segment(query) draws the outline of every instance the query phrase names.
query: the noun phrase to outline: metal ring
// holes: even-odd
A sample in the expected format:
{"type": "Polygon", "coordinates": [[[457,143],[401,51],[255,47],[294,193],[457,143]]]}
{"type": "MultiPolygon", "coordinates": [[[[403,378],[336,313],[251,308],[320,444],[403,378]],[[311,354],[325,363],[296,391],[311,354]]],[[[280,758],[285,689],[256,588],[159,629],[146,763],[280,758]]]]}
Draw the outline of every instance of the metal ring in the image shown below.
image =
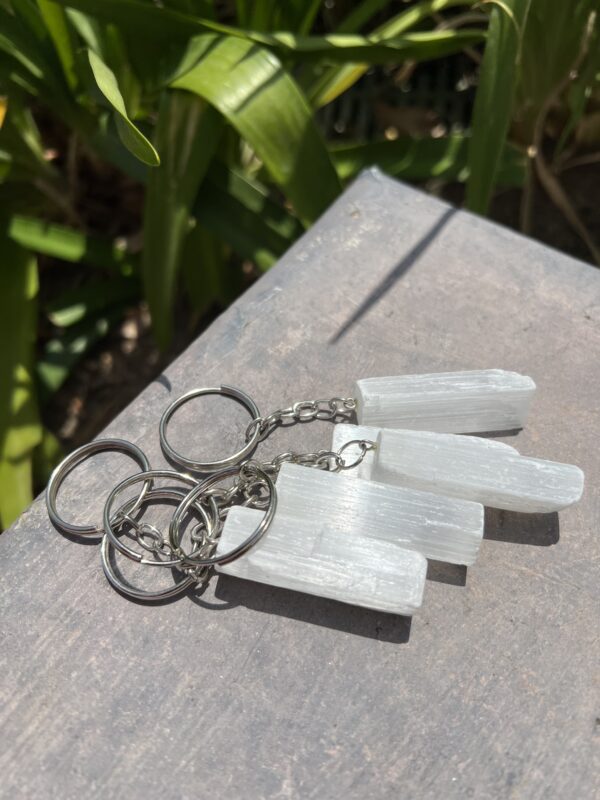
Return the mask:
{"type": "MultiPolygon", "coordinates": [[[[199,485],[198,481],[190,476],[170,470],[151,470],[130,476],[114,487],[107,499],[103,513],[104,531],[113,546],[129,558],[142,564],[150,566],[179,567],[185,563],[185,559],[178,558],[160,562],[152,559],[148,559],[140,553],[122,542],[113,529],[115,515],[111,515],[112,506],[118,494],[141,480],[145,480],[151,483],[156,479],[168,479],[182,482],[194,488],[199,485]]],[[[198,504],[194,506],[199,510],[208,529],[212,533],[213,525],[204,509],[198,504]]],[[[176,499],[187,498],[186,491],[181,491],[176,499]]],[[[127,502],[120,510],[126,508],[126,513],[130,514],[134,508],[127,508],[127,502]]],[[[192,551],[192,557],[196,551],[192,551]]],[[[137,502],[138,508],[141,504],[137,502]]]]}
{"type": "MultiPolygon", "coordinates": [[[[75,525],[62,519],[58,513],[56,506],[56,502],[59,489],[67,475],[84,460],[91,456],[104,451],[115,451],[124,453],[132,457],[140,466],[143,471],[151,470],[148,459],[139,447],[125,440],[108,438],[93,441],[80,447],[68,455],[53,471],[46,489],[46,503],[49,516],[53,524],[61,530],[70,534],[86,537],[101,535],[104,531],[103,526],[81,525],[75,525]]],[[[151,486],[151,481],[146,481],[137,500],[129,511],[134,511],[138,509],[151,486]]]]}
{"type": "Polygon", "coordinates": [[[225,385],[217,387],[194,389],[184,394],[169,405],[162,415],[159,425],[159,434],[160,442],[163,452],[169,459],[186,468],[194,471],[207,473],[214,472],[238,463],[248,456],[255,448],[259,440],[259,432],[257,428],[245,445],[238,452],[227,458],[215,461],[203,462],[189,459],[176,452],[167,441],[166,432],[169,421],[176,410],[193,398],[210,394],[218,394],[233,398],[243,405],[255,419],[260,417],[260,413],[253,399],[240,389],[225,385]]]}
{"type": "MultiPolygon", "coordinates": [[[[253,467],[258,477],[268,486],[270,494],[270,501],[264,517],[251,535],[239,545],[227,553],[201,559],[193,559],[193,563],[198,566],[207,566],[230,563],[244,554],[262,538],[271,524],[277,505],[277,495],[275,485],[271,478],[255,463],[253,467]]],[[[182,519],[192,503],[204,492],[223,479],[238,474],[240,466],[225,469],[209,477],[189,492],[179,505],[174,514],[169,527],[169,541],[174,550],[180,550],[180,527],[182,519]]],[[[187,559],[192,560],[189,555],[184,557],[187,559]]]]}
{"type": "MultiPolygon", "coordinates": [[[[169,588],[155,591],[140,589],[125,581],[117,576],[110,562],[110,548],[114,545],[112,540],[106,533],[102,539],[101,552],[101,560],[104,573],[111,585],[123,594],[139,600],[151,601],[170,598],[184,592],[195,582],[196,578],[192,575],[188,576],[169,588]]],[[[176,489],[152,488],[145,498],[150,501],[154,499],[165,500],[179,500],[185,497],[185,491],[176,489]]],[[[148,562],[143,558],[140,563],[145,563],[159,564],[163,566],[168,566],[170,562],[148,562]]],[[[194,506],[199,509],[199,504],[194,506]]]]}

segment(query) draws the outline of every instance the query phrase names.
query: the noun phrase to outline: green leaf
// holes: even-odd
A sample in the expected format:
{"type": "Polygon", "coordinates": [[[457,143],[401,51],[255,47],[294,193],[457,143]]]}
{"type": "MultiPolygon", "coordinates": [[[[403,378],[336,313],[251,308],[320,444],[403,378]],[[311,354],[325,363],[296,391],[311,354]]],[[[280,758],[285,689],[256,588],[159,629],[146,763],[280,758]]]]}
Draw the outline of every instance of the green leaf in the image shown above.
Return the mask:
{"type": "Polygon", "coordinates": [[[36,364],[37,377],[40,383],[40,391],[42,403],[46,402],[49,397],[62,386],[75,365],[85,354],[88,350],[108,333],[111,328],[122,316],[123,305],[114,307],[99,316],[86,318],[78,325],[67,328],[64,334],[48,341],[36,364]]]}
{"type": "Polygon", "coordinates": [[[49,34],[52,39],[62,66],[67,83],[73,90],[77,85],[78,81],[76,69],[76,62],[74,49],[75,41],[63,8],[51,0],[37,0],[38,7],[49,34]]]}
{"type": "Polygon", "coordinates": [[[10,220],[8,234],[14,241],[37,253],[48,255],[71,263],[86,263],[114,271],[133,271],[135,260],[125,250],[114,243],[64,226],[38,219],[15,214],[10,220]]]}
{"type": "MultiPolygon", "coordinates": [[[[62,116],[67,124],[75,124],[80,112],[67,87],[60,63],[50,41],[40,41],[37,35],[37,31],[30,28],[18,17],[0,7],[0,52],[15,65],[15,75],[10,77],[29,92],[33,92],[50,108],[54,114],[62,116]]],[[[21,6],[17,5],[17,11],[21,12],[21,6]]]]}
{"type": "Polygon", "coordinates": [[[203,97],[223,114],[260,157],[272,178],[283,189],[299,217],[307,224],[313,222],[339,194],[340,185],[322,138],[316,127],[306,100],[296,84],[273,54],[239,38],[229,37],[206,37],[206,51],[201,61],[190,71],[176,80],[173,86],[194,92],[203,97]]]}
{"type": "MultiPolygon", "coordinates": [[[[195,34],[216,33],[229,36],[270,49],[282,57],[292,57],[296,59],[322,59],[345,62],[350,59],[367,63],[387,63],[405,59],[438,57],[479,41],[484,37],[479,30],[444,31],[410,34],[406,36],[369,35],[365,36],[349,35],[305,36],[286,32],[264,33],[258,31],[244,30],[135,0],[77,0],[76,7],[101,18],[117,22],[136,34],[142,28],[145,35],[170,40],[174,37],[188,39],[195,34]]],[[[433,0],[437,4],[465,4],[473,0],[433,0]]],[[[75,6],[76,0],[57,0],[63,5],[75,6]]]]}
{"type": "Polygon", "coordinates": [[[0,234],[0,252],[2,267],[0,282],[0,341],[4,344],[0,349],[0,525],[7,528],[32,500],[32,451],[41,440],[41,427],[39,422],[32,370],[36,325],[36,301],[38,286],[36,259],[8,237],[4,220],[0,234]]]}
{"type": "MultiPolygon", "coordinates": [[[[461,50],[465,47],[483,38],[483,33],[476,31],[436,31],[423,34],[407,34],[410,30],[431,16],[452,7],[474,5],[475,0],[424,0],[383,23],[371,34],[371,38],[395,41],[395,37],[404,37],[404,41],[413,43],[412,54],[407,47],[403,53],[398,53],[398,60],[409,60],[421,61],[442,57],[461,50]],[[444,33],[460,34],[453,37],[439,36],[444,33]],[[461,36],[467,32],[466,40],[461,36]]],[[[348,63],[326,69],[307,90],[308,99],[314,107],[320,107],[332,101],[360,79],[365,73],[372,62],[368,57],[361,63],[348,63]]],[[[363,3],[364,8],[357,7],[340,26],[340,31],[353,31],[365,21],[380,3],[363,3]]]]}
{"type": "Polygon", "coordinates": [[[3,152],[3,160],[8,167],[1,180],[9,180],[32,181],[38,177],[44,177],[52,181],[57,177],[57,173],[44,157],[44,149],[38,129],[30,110],[20,102],[11,98],[10,102],[5,102],[6,113],[3,124],[0,129],[0,148],[3,152]]]}
{"type": "Polygon", "coordinates": [[[49,479],[53,470],[63,457],[64,453],[60,443],[56,436],[46,428],[42,428],[42,440],[35,449],[33,453],[33,481],[35,486],[45,486],[49,479]]]}
{"type": "Polygon", "coordinates": [[[337,26],[336,31],[339,33],[347,32],[352,33],[358,32],[373,16],[381,11],[390,4],[390,0],[365,0],[355,5],[344,18],[341,23],[337,26]]]}
{"type": "Polygon", "coordinates": [[[233,170],[228,170],[215,163],[211,168],[194,207],[194,214],[203,227],[227,244],[242,258],[251,260],[262,270],[268,269],[291,245],[301,234],[303,230],[298,220],[278,204],[270,200],[264,188],[233,170]],[[235,225],[230,224],[235,219],[235,225]]]}
{"type": "Polygon", "coordinates": [[[191,208],[204,174],[215,151],[222,126],[221,116],[200,98],[186,92],[165,90],[162,95],[156,131],[156,142],[164,156],[162,165],[149,175],[144,214],[144,246],[142,258],[142,271],[146,298],[149,305],[156,337],[161,346],[167,346],[172,330],[171,322],[182,246],[189,229],[191,208]]]}
{"type": "Polygon", "coordinates": [[[466,208],[480,214],[487,212],[496,178],[500,157],[506,140],[512,112],[522,34],[532,0],[504,0],[501,6],[494,6],[491,12],[487,43],[481,68],[471,124],[472,134],[468,153],[469,174],[466,190],[466,208]]]}
{"type": "MultiPolygon", "coordinates": [[[[330,151],[335,165],[341,178],[346,181],[356,176],[362,169],[375,165],[391,175],[410,181],[426,181],[432,178],[463,181],[468,177],[467,153],[469,140],[467,136],[457,134],[443,138],[420,138],[402,137],[396,140],[361,144],[353,143],[339,143],[331,147],[330,151]]],[[[504,186],[522,186],[525,176],[525,155],[514,147],[507,145],[499,163],[498,183],[504,186]]]]}
{"type": "Polygon", "coordinates": [[[46,305],[46,313],[53,324],[60,327],[68,327],[78,323],[87,317],[96,316],[101,312],[115,305],[122,305],[140,297],[140,285],[138,280],[134,278],[114,277],[110,281],[102,280],[92,280],[82,286],[66,291],[46,305]]]}
{"type": "Polygon", "coordinates": [[[222,242],[207,231],[201,225],[196,224],[186,238],[182,259],[184,283],[188,295],[197,313],[201,314],[206,312],[213,303],[217,302],[224,307],[230,300],[231,289],[240,280],[232,281],[231,266],[228,262],[226,249],[222,242]]]}
{"type": "Polygon", "coordinates": [[[139,160],[148,165],[155,167],[160,164],[160,158],[154,147],[129,118],[123,97],[121,93],[115,76],[112,71],[93,50],[88,49],[88,56],[90,65],[99,89],[115,111],[115,121],[119,135],[123,143],[139,160]]]}

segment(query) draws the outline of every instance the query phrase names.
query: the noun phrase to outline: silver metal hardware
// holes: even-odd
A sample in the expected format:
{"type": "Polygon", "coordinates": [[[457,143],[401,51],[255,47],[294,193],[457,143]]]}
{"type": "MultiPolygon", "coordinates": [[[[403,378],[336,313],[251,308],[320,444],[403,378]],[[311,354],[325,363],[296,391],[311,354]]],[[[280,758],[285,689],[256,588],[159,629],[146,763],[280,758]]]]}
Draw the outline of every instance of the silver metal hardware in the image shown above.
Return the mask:
{"type": "Polygon", "coordinates": [[[138,600],[155,601],[172,597],[208,580],[213,565],[229,563],[245,553],[267,533],[277,507],[276,477],[284,463],[295,463],[318,469],[338,472],[356,467],[376,445],[370,440],[347,441],[337,452],[327,450],[305,453],[283,452],[267,463],[248,458],[256,447],[277,428],[316,420],[348,421],[356,407],[355,399],[336,397],[326,400],[302,400],[262,417],[253,399],[243,391],[229,385],[192,390],[173,401],[162,415],[159,426],[160,444],[167,458],[179,465],[195,472],[214,473],[202,480],[175,470],[152,470],[146,457],[138,447],[124,440],[114,439],[97,440],[73,452],[55,470],[48,485],[46,496],[50,519],[60,530],[84,536],[102,535],[101,560],[106,577],[117,590],[138,600]],[[188,458],[175,451],[167,440],[167,427],[174,413],[190,399],[210,394],[217,394],[232,398],[243,405],[253,417],[247,428],[244,446],[230,457],[215,461],[201,461],[188,458]],[[130,454],[143,470],[126,478],[113,488],[105,504],[102,526],[78,526],[65,522],[56,511],[56,497],[64,478],[84,459],[103,450],[114,450],[130,454]],[[113,549],[142,565],[174,569],[182,575],[182,579],[166,589],[153,591],[135,587],[118,574],[113,564],[113,549]],[[228,553],[216,554],[219,538],[230,507],[240,504],[263,510],[265,514],[258,526],[246,540],[228,553]],[[143,506],[156,501],[178,502],[166,535],[154,525],[137,518],[143,506]],[[188,534],[193,548],[187,553],[182,548],[183,525],[190,511],[200,516],[188,534]],[[140,493],[113,510],[118,496],[137,483],[143,483],[140,493]],[[344,459],[344,450],[357,444],[361,453],[348,464],[344,459]],[[159,480],[168,481],[171,486],[163,488],[154,485],[159,480]],[[124,542],[127,534],[140,550],[124,542]],[[219,486],[226,479],[233,479],[230,487],[219,486]],[[175,484],[184,484],[184,488],[176,488],[175,484]]]}

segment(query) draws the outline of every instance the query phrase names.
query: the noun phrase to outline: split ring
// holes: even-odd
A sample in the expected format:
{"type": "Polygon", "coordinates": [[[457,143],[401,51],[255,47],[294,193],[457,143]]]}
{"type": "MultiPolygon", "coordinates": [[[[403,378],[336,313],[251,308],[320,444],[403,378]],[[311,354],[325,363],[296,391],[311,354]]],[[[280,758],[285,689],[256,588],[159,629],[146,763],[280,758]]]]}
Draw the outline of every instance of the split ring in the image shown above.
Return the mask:
{"type": "MultiPolygon", "coordinates": [[[[121,593],[139,600],[148,601],[156,601],[170,598],[184,592],[196,582],[196,577],[190,574],[167,589],[152,591],[138,588],[118,576],[110,562],[110,552],[114,542],[106,533],[102,540],[101,549],[101,560],[104,573],[111,585],[121,593]]],[[[149,501],[156,499],[161,500],[179,500],[185,496],[185,490],[159,488],[152,488],[145,497],[149,501]]],[[[156,561],[152,562],[141,558],[140,563],[146,564],[151,563],[169,567],[170,562],[164,561],[156,561]]],[[[194,507],[199,509],[199,504],[194,507]]]]}
{"type": "MultiPolygon", "coordinates": [[[[198,481],[190,476],[170,470],[150,470],[130,476],[114,487],[107,499],[104,509],[104,533],[114,547],[129,558],[142,564],[150,566],[179,567],[186,563],[184,559],[178,557],[174,559],[159,561],[147,558],[141,553],[125,544],[117,535],[114,529],[115,518],[111,513],[114,502],[118,494],[141,480],[152,483],[157,479],[168,479],[182,482],[193,489],[199,485],[198,481]]],[[[210,535],[214,526],[207,513],[200,503],[195,503],[194,508],[199,511],[210,535]]],[[[176,500],[186,499],[187,495],[185,490],[176,492],[176,500]]],[[[135,507],[129,508],[125,503],[125,513],[131,514],[135,507]]],[[[190,554],[191,558],[201,548],[197,548],[190,554]]],[[[141,504],[138,499],[136,504],[138,508],[141,504]]],[[[215,521],[218,525],[218,515],[215,521]]]]}
{"type": "MultiPolygon", "coordinates": [[[[266,484],[269,490],[269,503],[265,514],[261,521],[252,534],[241,543],[230,551],[222,555],[216,555],[205,558],[193,558],[193,564],[199,566],[207,566],[230,563],[243,555],[261,539],[267,531],[273,519],[277,504],[277,495],[274,482],[265,471],[252,461],[242,466],[254,471],[257,477],[266,484]]],[[[240,466],[224,469],[209,477],[190,491],[177,508],[170,523],[169,532],[169,540],[172,547],[177,552],[180,548],[180,525],[189,508],[197,498],[221,480],[239,474],[240,466]]],[[[191,555],[183,557],[188,561],[192,561],[191,555]]]]}
{"type": "Polygon", "coordinates": [[[190,459],[176,452],[168,442],[166,434],[168,424],[175,411],[191,399],[204,395],[215,394],[233,398],[243,405],[249,412],[254,420],[260,417],[260,413],[253,399],[243,391],[235,387],[224,385],[217,387],[194,389],[184,394],[171,403],[164,412],[159,423],[159,433],[160,443],[164,454],[174,462],[192,471],[207,473],[215,472],[239,463],[248,456],[255,448],[259,441],[259,427],[255,429],[254,433],[242,448],[231,456],[220,460],[203,462],[190,459]]]}
{"type": "MultiPolygon", "coordinates": [[[[93,441],[82,446],[71,453],[56,467],[51,476],[46,489],[46,503],[49,516],[53,524],[60,530],[69,534],[85,537],[100,536],[104,531],[103,526],[83,525],[76,525],[63,520],[56,509],[56,502],[59,489],[67,475],[84,460],[91,456],[104,451],[113,451],[125,453],[135,460],[143,471],[150,471],[150,464],[144,453],[135,445],[125,440],[108,438],[93,441]]],[[[130,509],[131,513],[139,508],[151,486],[151,481],[147,480],[144,485],[137,500],[130,509]]]]}

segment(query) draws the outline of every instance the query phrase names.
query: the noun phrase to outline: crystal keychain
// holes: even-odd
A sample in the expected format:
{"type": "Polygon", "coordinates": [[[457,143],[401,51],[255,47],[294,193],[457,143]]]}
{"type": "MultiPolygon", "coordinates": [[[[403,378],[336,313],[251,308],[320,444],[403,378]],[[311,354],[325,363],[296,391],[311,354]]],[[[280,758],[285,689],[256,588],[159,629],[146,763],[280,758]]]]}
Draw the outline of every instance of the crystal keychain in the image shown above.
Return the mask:
{"type": "Polygon", "coordinates": [[[263,417],[250,396],[232,386],[196,389],[175,400],[162,415],[158,431],[163,452],[173,462],[189,471],[210,473],[203,481],[175,470],[151,470],[140,449],[120,440],[98,440],[72,453],[55,469],[47,489],[47,505],[53,523],[62,530],[87,536],[102,534],[102,564],[109,581],[122,593],[147,601],[173,596],[209,579],[211,566],[229,574],[394,613],[411,614],[421,606],[428,558],[469,565],[476,560],[483,534],[483,503],[524,510],[560,508],[580,498],[584,477],[576,467],[523,458],[510,445],[453,434],[520,427],[525,421],[535,385],[530,378],[499,369],[358,380],[355,398],[301,401],[263,417]],[[244,445],[233,455],[217,461],[204,461],[181,455],[168,442],[167,429],[174,412],[193,397],[216,393],[240,401],[251,415],[244,445]],[[144,469],[113,488],[105,507],[103,525],[75,527],[61,519],[56,509],[57,491],[67,474],[85,458],[106,448],[130,452],[144,469]],[[265,464],[251,459],[255,447],[277,427],[318,419],[349,423],[355,409],[360,425],[335,425],[332,449],[303,454],[283,453],[265,464]],[[142,565],[173,568],[183,576],[177,585],[156,592],[136,588],[116,574],[110,555],[113,548],[142,565]],[[179,502],[166,534],[137,518],[145,504],[158,499],[179,502]],[[193,547],[183,546],[185,523],[191,513],[197,518],[189,538],[193,547]],[[124,490],[142,483],[138,496],[116,503],[124,490]],[[158,489],[154,482],[160,478],[185,487],[158,489]],[[125,543],[128,535],[141,550],[125,543]],[[233,484],[224,489],[221,481],[233,479],[233,484]]]}
{"type": "Polygon", "coordinates": [[[392,485],[408,487],[476,501],[491,507],[528,513],[547,513],[563,509],[579,501],[583,493],[584,477],[582,470],[573,465],[522,456],[515,448],[507,444],[484,438],[424,431],[383,429],[348,424],[335,426],[332,441],[332,449],[347,446],[350,455],[356,452],[354,442],[362,438],[376,441],[376,446],[353,475],[392,485]]]}

